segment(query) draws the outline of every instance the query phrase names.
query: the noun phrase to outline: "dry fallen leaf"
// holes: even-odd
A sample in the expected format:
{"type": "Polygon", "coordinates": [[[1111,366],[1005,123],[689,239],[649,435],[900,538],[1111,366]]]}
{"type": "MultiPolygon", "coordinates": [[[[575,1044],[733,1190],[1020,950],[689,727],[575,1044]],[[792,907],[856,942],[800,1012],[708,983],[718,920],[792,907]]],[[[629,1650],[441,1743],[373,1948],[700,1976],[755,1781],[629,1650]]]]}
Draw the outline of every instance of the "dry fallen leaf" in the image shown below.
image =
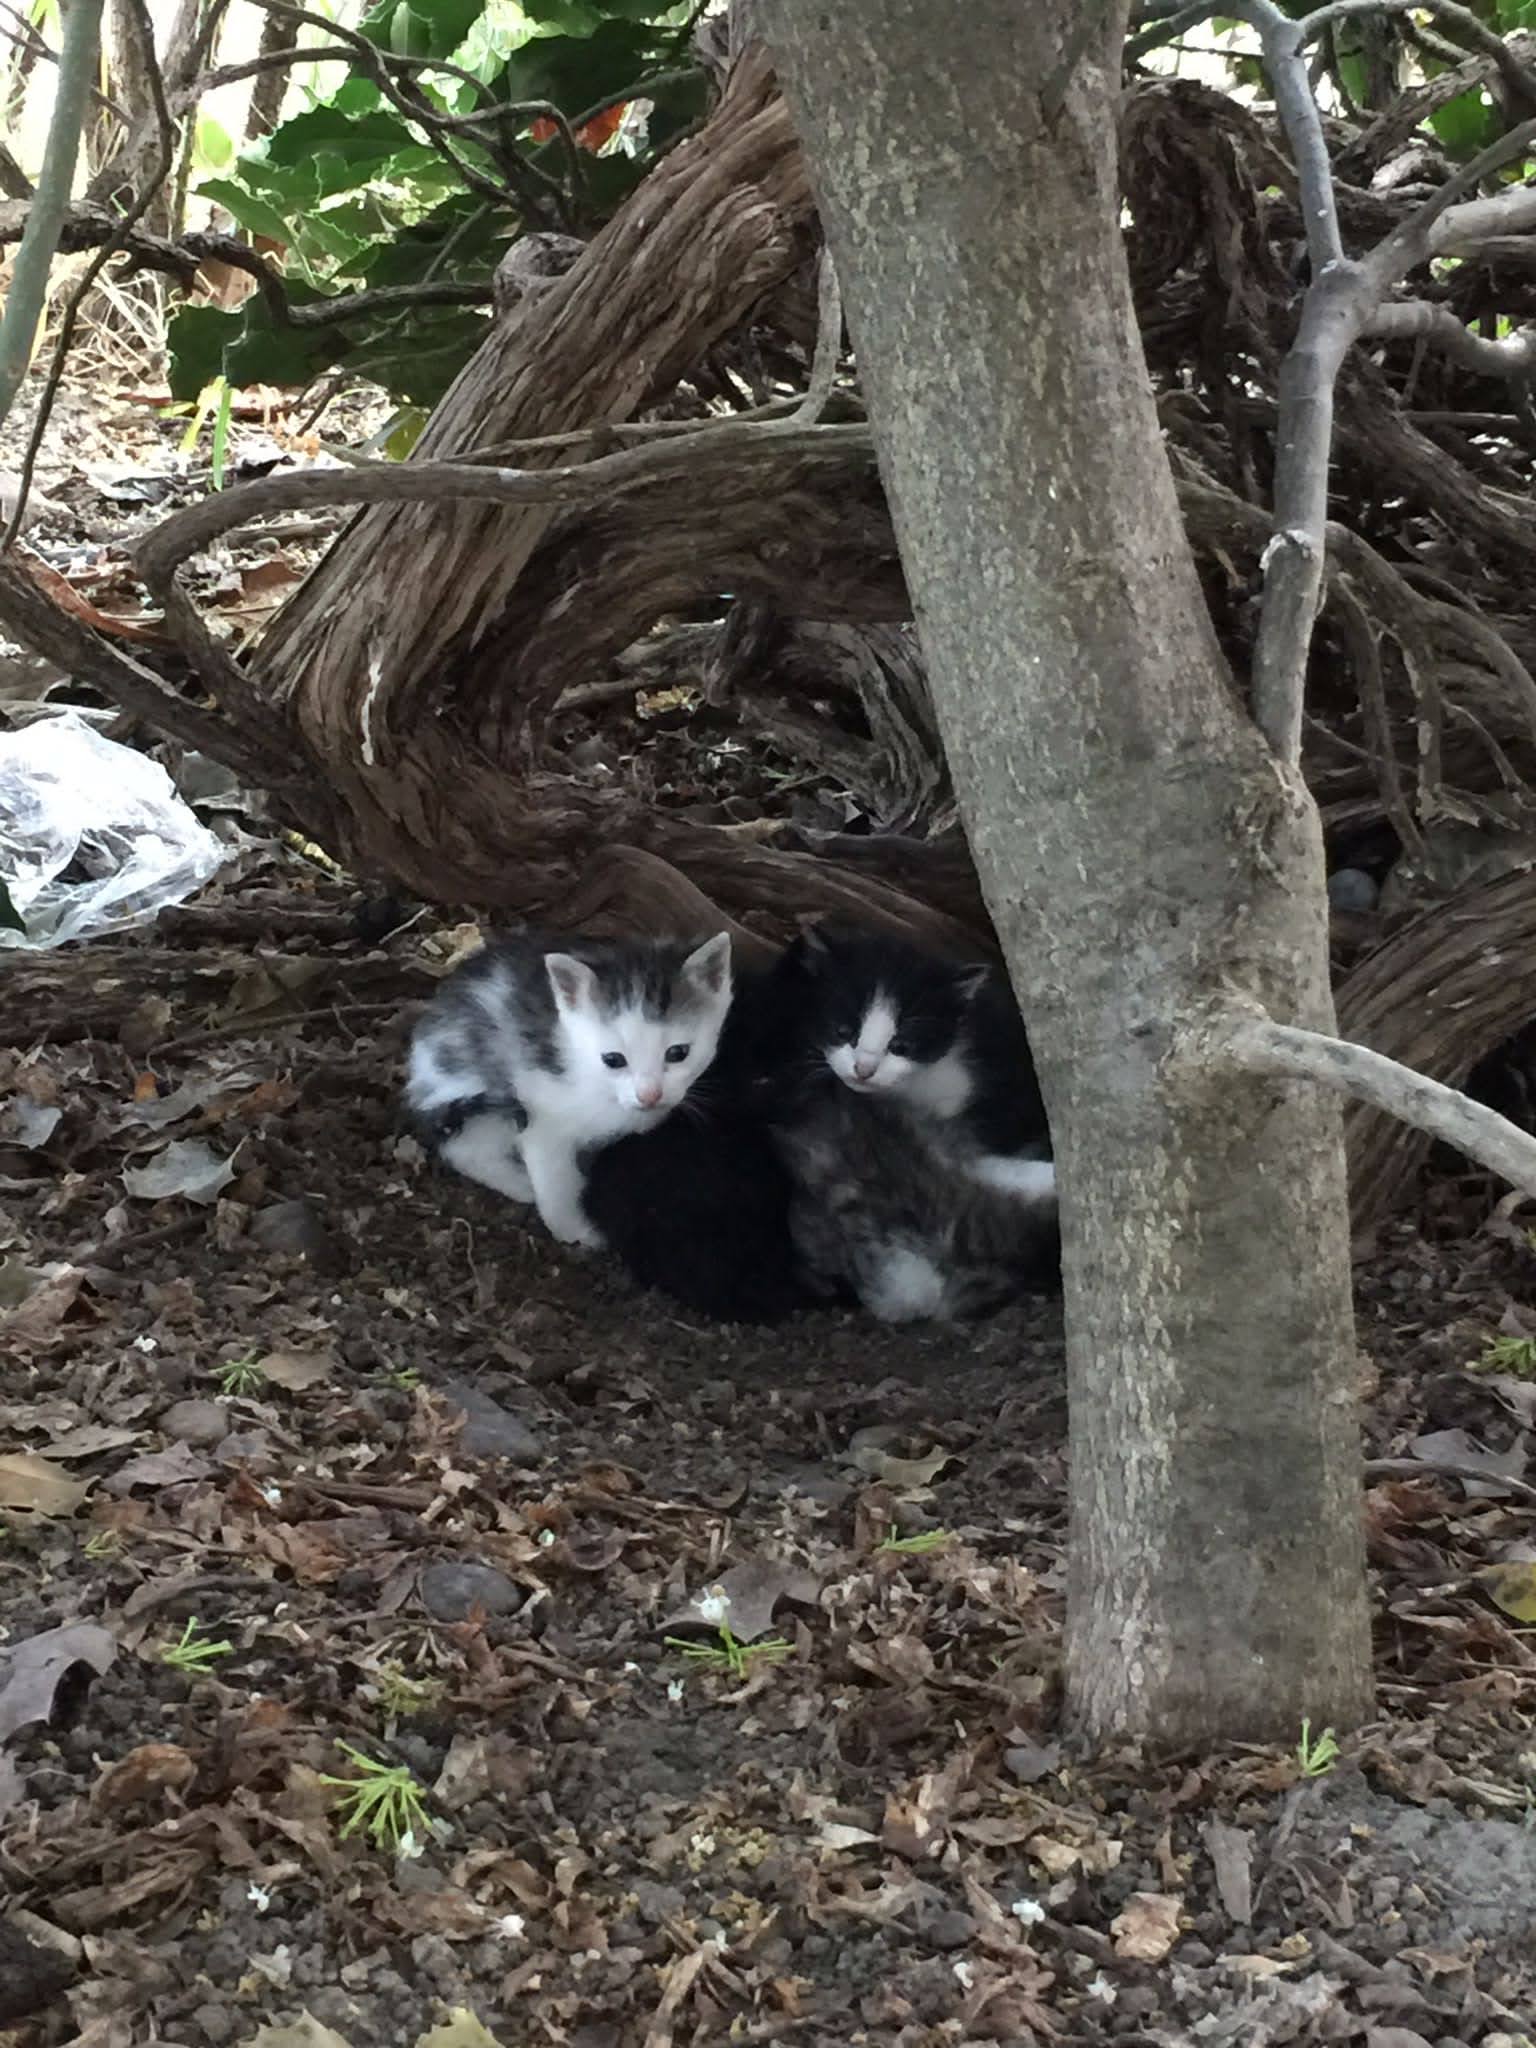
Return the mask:
{"type": "Polygon", "coordinates": [[[1501,1563],[1484,1569],[1477,1576],[1490,1597],[1501,1610],[1522,1623],[1536,1623],[1536,1563],[1526,1562],[1501,1563]]]}
{"type": "Polygon", "coordinates": [[[500,2044],[475,2015],[465,2008],[451,2008],[448,2021],[420,2036],[414,2048],[500,2048],[500,2044]]]}
{"type": "Polygon", "coordinates": [[[96,1812],[110,1812],[154,1798],[167,1791],[183,1789],[196,1776],[197,1762],[183,1747],[168,1743],[144,1743],[134,1748],[107,1769],[90,1791],[91,1805],[96,1812]]]}
{"type": "Polygon", "coordinates": [[[940,1449],[920,1458],[903,1458],[889,1454],[877,1445],[855,1443],[850,1452],[851,1462],[873,1477],[899,1488],[925,1487],[953,1458],[955,1454],[946,1449],[940,1449]]]}
{"type": "Polygon", "coordinates": [[[26,1511],[52,1518],[71,1516],[90,1491],[90,1484],[76,1481],[58,1465],[36,1454],[22,1452],[0,1456],[0,1509],[26,1511]]]}
{"type": "Polygon", "coordinates": [[[806,1569],[761,1556],[732,1567],[719,1580],[664,1620],[663,1627],[670,1630],[679,1626],[717,1626],[722,1619],[739,1642],[752,1643],[770,1632],[777,1603],[783,1598],[804,1605],[814,1605],[820,1593],[820,1579],[806,1569]],[[724,1600],[724,1614],[717,1614],[715,1603],[724,1600]]]}
{"type": "Polygon", "coordinates": [[[115,1638],[106,1630],[91,1623],[74,1623],[33,1636],[0,1652],[0,1745],[7,1741],[20,1728],[50,1718],[57,1689],[71,1667],[84,1662],[100,1675],[108,1669],[118,1653],[115,1638]]]}
{"type": "Polygon", "coordinates": [[[62,1263],[38,1269],[25,1267],[20,1261],[8,1260],[4,1269],[4,1314],[0,1326],[6,1345],[18,1348],[44,1345],[57,1338],[59,1325],[72,1307],[86,1276],[81,1269],[62,1263]]]}
{"type": "Polygon", "coordinates": [[[1124,1959],[1146,1962],[1161,1962],[1179,1938],[1179,1920],[1183,1900],[1176,1896],[1137,1892],[1130,1895],[1124,1908],[1110,1924],[1116,1953],[1124,1959]]]}
{"type": "Polygon", "coordinates": [[[257,1361],[256,1369],[269,1381],[293,1391],[302,1391],[331,1379],[340,1363],[334,1353],[319,1351],[277,1350],[267,1354],[257,1361]]]}
{"type": "Polygon", "coordinates": [[[171,1142],[143,1168],[125,1168],[122,1177],[126,1192],[133,1197],[150,1200],[181,1196],[200,1204],[211,1204],[236,1176],[232,1159],[220,1157],[200,1138],[171,1142]]]}
{"type": "Polygon", "coordinates": [[[243,2044],[241,2048],[351,2048],[346,2038],[319,2022],[306,2010],[301,2011],[298,2020],[288,2025],[262,2027],[243,2044]]]}

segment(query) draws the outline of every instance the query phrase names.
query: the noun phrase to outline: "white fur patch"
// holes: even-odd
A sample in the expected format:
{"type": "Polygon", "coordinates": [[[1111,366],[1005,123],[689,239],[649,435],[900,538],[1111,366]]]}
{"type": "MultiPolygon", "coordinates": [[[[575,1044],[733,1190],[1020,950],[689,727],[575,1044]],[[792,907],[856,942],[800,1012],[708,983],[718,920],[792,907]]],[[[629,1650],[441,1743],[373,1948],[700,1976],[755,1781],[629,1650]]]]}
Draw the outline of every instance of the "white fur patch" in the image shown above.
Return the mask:
{"type": "Polygon", "coordinates": [[[519,1132],[513,1119],[503,1111],[489,1110],[472,1117],[440,1147],[440,1157],[457,1172],[518,1202],[527,1203],[534,1199],[533,1186],[521,1156],[519,1132]]]}
{"type": "Polygon", "coordinates": [[[1001,1155],[987,1155],[975,1161],[970,1168],[973,1177],[990,1188],[1042,1206],[1054,1206],[1057,1198],[1056,1171],[1053,1161],[1001,1155]]]}
{"type": "Polygon", "coordinates": [[[973,1092],[972,1077],[964,1055],[954,1047],[928,1066],[913,1063],[899,1090],[901,1097],[913,1107],[936,1117],[947,1120],[959,1115],[969,1101],[973,1092]]]}
{"type": "Polygon", "coordinates": [[[480,1090],[466,1075],[461,1062],[451,1072],[440,1062],[439,1051],[449,1040],[428,1031],[418,1035],[411,1045],[406,1096],[414,1109],[428,1115],[480,1090]]]}
{"type": "Polygon", "coordinates": [[[939,1315],[946,1296],[945,1280],[933,1262],[921,1253],[894,1247],[884,1252],[860,1291],[866,1308],[878,1319],[889,1322],[901,1322],[939,1315]]]}

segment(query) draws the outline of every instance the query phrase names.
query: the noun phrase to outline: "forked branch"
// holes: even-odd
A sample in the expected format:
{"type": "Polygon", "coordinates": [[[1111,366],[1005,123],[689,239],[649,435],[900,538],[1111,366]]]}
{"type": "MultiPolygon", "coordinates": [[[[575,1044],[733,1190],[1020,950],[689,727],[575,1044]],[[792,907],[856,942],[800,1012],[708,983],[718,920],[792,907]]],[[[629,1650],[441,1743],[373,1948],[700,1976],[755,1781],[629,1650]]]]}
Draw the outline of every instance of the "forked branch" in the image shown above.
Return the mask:
{"type": "MultiPolygon", "coordinates": [[[[1392,332],[1394,309],[1382,306],[1393,287],[1434,251],[1437,228],[1457,201],[1536,142],[1536,122],[1523,123],[1478,156],[1360,260],[1347,257],[1342,246],[1331,165],[1305,54],[1307,44],[1332,22],[1369,12],[1400,11],[1391,0],[1337,0],[1295,20],[1274,0],[1232,0],[1231,11],[1258,30],[1278,112],[1295,156],[1311,270],[1295,341],[1282,366],[1279,383],[1274,496],[1274,534],[1263,560],[1263,593],[1253,672],[1253,716],[1278,759],[1293,769],[1300,761],[1307,660],[1323,582],[1335,385],[1348,350],[1367,332],[1392,332]]],[[[1446,317],[1428,307],[1412,313],[1413,331],[1447,344],[1446,317]]],[[[1523,373],[1511,350],[1498,358],[1502,374],[1523,373]]]]}

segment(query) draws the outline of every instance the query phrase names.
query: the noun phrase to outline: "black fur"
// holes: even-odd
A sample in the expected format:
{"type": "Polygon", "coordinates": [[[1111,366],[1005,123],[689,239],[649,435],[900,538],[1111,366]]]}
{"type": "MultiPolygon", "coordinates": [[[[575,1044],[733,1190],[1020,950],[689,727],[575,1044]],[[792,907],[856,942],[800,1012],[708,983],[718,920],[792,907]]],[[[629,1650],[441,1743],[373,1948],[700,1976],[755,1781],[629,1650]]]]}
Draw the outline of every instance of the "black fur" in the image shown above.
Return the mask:
{"type": "Polygon", "coordinates": [[[657,1129],[625,1137],[589,1156],[584,1203],[590,1218],[639,1285],[660,1290],[695,1312],[723,1321],[769,1324],[827,1299],[833,1287],[813,1288],[796,1254],[788,1223],[793,1184],[766,1127],[764,1109],[775,1087],[773,1041],[780,1026],[776,992],[761,977],[739,976],[715,1060],[680,1105],[657,1129]]]}

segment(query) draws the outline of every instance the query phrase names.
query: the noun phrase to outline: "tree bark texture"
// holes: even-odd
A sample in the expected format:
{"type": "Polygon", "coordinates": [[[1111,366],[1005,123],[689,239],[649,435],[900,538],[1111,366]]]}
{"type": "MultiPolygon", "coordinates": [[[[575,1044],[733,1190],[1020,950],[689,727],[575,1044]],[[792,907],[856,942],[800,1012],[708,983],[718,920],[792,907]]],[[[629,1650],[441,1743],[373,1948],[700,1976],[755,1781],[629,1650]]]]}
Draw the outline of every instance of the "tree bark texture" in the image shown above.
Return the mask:
{"type": "Polygon", "coordinates": [[[1345,1726],[1368,1711],[1369,1670],[1343,1157],[1337,1104],[1305,1085],[1223,1075],[1167,1057],[1218,990],[1238,989],[1280,1020],[1332,1033],[1320,825],[1300,777],[1279,768],[1238,700],[1209,624],[1159,434],[1120,242],[1114,83],[1126,8],[1084,0],[974,0],[958,37],[903,0],[768,0],[762,16],[809,159],[840,278],[940,722],[979,877],[1030,1026],[1056,1135],[1064,1227],[1075,1524],[1068,1629],[1068,1710],[1084,1736],[1293,1738],[1303,1715],[1345,1726]]]}
{"type": "MultiPolygon", "coordinates": [[[[349,814],[349,851],[365,863],[379,858],[430,894],[434,868],[484,874],[490,902],[534,896],[493,879],[509,844],[519,845],[518,809],[549,798],[529,764],[528,738],[572,674],[540,661],[540,627],[552,597],[566,619],[591,619],[584,656],[620,649],[657,615],[656,564],[669,562],[675,603],[723,567],[701,543],[722,539],[729,573],[753,569],[730,552],[731,513],[719,499],[699,507],[694,545],[672,532],[666,552],[639,547],[646,505],[615,500],[603,546],[584,528],[579,553],[562,554],[558,507],[511,510],[474,503],[385,506],[363,513],[283,614],[262,648],[261,673],[349,814]],[[602,617],[583,610],[583,586],[610,549],[645,554],[651,569],[625,595],[605,585],[602,617]]],[[[670,156],[607,226],[584,259],[497,325],[434,415],[415,452],[423,460],[632,417],[650,392],[664,392],[806,258],[814,217],[802,158],[763,49],[740,58],[711,121],[670,156]]],[[[742,508],[752,557],[769,562],[786,552],[811,572],[795,526],[813,513],[810,493],[776,537],[763,534],[760,499],[742,508]]],[[[573,792],[570,823],[584,847],[607,836],[595,808],[573,792]]],[[[881,523],[873,476],[864,506],[842,505],[858,521],[881,523]]],[[[556,820],[540,856],[559,869],[562,821],[556,820]]],[[[899,594],[884,615],[900,616],[899,594]]]]}

